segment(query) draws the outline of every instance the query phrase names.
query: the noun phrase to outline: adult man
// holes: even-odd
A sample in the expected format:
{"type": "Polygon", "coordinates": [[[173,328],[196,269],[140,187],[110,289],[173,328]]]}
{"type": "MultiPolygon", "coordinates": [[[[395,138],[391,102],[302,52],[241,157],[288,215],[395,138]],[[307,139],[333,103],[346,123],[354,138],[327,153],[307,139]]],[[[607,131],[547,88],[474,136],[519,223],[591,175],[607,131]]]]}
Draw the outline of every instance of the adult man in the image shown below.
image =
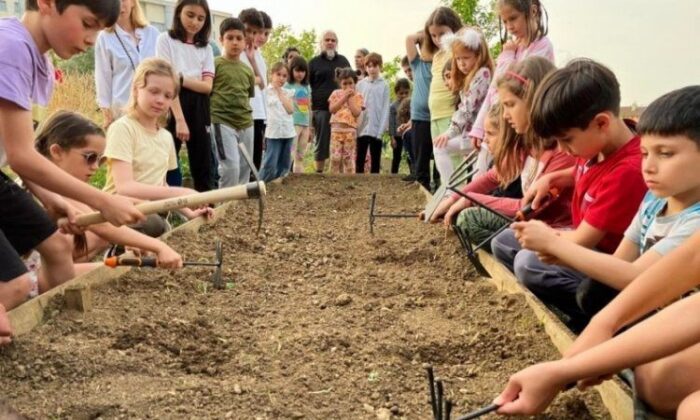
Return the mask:
{"type": "Polygon", "coordinates": [[[326,161],[329,157],[330,137],[330,115],[328,100],[333,90],[337,89],[337,84],[335,80],[335,69],[340,68],[351,67],[348,61],[344,56],[337,54],[337,36],[334,31],[328,30],[322,33],[321,42],[321,53],[312,59],[309,64],[309,79],[311,88],[313,128],[315,132],[316,146],[315,150],[316,172],[321,174],[324,170],[326,161]]]}

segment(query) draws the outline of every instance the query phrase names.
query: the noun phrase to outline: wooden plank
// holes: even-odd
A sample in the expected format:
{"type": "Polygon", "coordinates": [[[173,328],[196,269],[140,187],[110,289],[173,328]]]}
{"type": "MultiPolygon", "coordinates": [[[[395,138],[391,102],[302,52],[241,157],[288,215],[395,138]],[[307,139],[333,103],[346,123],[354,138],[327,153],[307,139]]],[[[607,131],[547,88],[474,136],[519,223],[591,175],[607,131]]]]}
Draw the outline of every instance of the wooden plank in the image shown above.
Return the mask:
{"type": "MultiPolygon", "coordinates": [[[[545,331],[549,336],[553,343],[562,354],[572,345],[575,337],[561,321],[535,296],[529,290],[519,283],[514,275],[491,255],[480,249],[478,253],[483,265],[492,277],[484,278],[492,283],[500,290],[508,293],[522,295],[533,311],[538,320],[542,323],[545,331]]],[[[599,385],[596,389],[613,420],[625,420],[633,417],[633,402],[629,390],[616,380],[611,380],[599,385]]]]}
{"type": "MultiPolygon", "coordinates": [[[[65,294],[66,288],[79,287],[85,287],[93,289],[110,283],[117,278],[129,271],[130,267],[119,267],[114,269],[107,267],[101,266],[71,280],[34,298],[29,300],[16,308],[7,313],[15,336],[20,336],[28,333],[43,322],[45,310],[56,296],[65,294]]],[[[176,232],[187,231],[197,231],[202,225],[215,222],[226,213],[229,207],[233,206],[236,202],[228,202],[216,208],[213,220],[209,222],[202,218],[192,220],[162,235],[159,239],[164,240],[176,232]]]]}

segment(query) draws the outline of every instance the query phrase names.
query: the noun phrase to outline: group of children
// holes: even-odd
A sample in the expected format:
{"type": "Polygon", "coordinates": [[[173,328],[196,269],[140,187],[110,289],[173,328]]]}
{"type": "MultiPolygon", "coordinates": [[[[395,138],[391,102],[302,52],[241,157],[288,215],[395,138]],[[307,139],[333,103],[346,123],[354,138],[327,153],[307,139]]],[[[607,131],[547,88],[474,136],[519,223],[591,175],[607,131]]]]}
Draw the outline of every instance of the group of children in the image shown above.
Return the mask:
{"type": "Polygon", "coordinates": [[[447,194],[431,217],[431,222],[443,221],[447,228],[459,229],[475,244],[493,238],[486,247],[535,295],[558,312],[573,331],[582,333],[563,361],[538,365],[514,375],[496,402],[502,414],[533,414],[545,409],[556,393],[575,380],[585,388],[626,367],[637,367],[635,381],[638,394],[657,414],[687,418],[700,411],[700,373],[695,362],[700,350],[696,324],[684,316],[676,318],[673,328],[652,330],[675,314],[691,313],[693,297],[687,297],[654,315],[654,311],[690,292],[700,280],[681,260],[682,256],[697,270],[698,259],[690,256],[700,237],[700,173],[693,168],[700,163],[700,85],[672,91],[650,104],[637,123],[620,117],[620,88],[614,73],[602,64],[586,59],[577,59],[558,70],[553,63],[553,48],[547,37],[546,11],[538,0],[499,0],[496,4],[501,23],[502,49],[494,67],[478,29],[463,27],[451,10],[439,7],[429,18],[423,31],[408,36],[406,44],[414,81],[411,103],[411,123],[418,181],[429,189],[431,154],[444,182],[451,176],[454,164],[477,148],[476,175],[460,189],[463,194],[447,194]],[[445,85],[459,98],[457,107],[434,82],[441,74],[445,85]],[[505,226],[530,204],[535,220],[519,221],[505,226]],[[659,341],[648,350],[631,353],[633,346],[645,346],[652,338],[659,341]],[[614,338],[620,331],[648,315],[652,317],[614,338]],[[452,104],[449,119],[443,104],[452,104]]]}
{"type": "MultiPolygon", "coordinates": [[[[496,4],[501,24],[503,50],[494,64],[480,29],[464,26],[453,10],[442,6],[432,13],[422,31],[407,36],[404,70],[413,83],[401,78],[395,85],[396,102],[389,104],[389,85],[381,78],[382,56],[364,53],[362,75],[347,67],[335,71],[339,88],[330,95],[332,172],[363,172],[369,148],[371,172],[378,172],[383,133],[388,129],[395,152],[392,173],[398,166],[407,139],[416,181],[430,188],[430,159],[434,158],[441,179],[446,182],[461,158],[478,149],[477,175],[461,189],[465,197],[447,195],[432,217],[480,242],[504,229],[504,221],[482,207],[486,206],[512,219],[527,203],[534,209],[535,220],[515,222],[492,239],[491,252],[536,296],[559,311],[580,336],[562,360],[533,366],[514,375],[496,401],[502,414],[531,414],[544,410],[557,393],[572,381],[589,387],[625,367],[635,367],[636,393],[659,414],[691,419],[700,409],[700,325],[695,319],[700,303],[692,293],[700,280],[700,232],[700,85],[678,89],[652,102],[637,123],[620,118],[620,87],[614,74],[600,63],[580,58],[557,70],[547,32],[546,12],[539,0],[499,0],[496,4]]],[[[133,203],[195,193],[179,185],[177,152],[180,142],[186,142],[196,191],[248,183],[250,170],[237,145],[242,144],[261,165],[261,178],[267,181],[301,169],[309,133],[309,67],[294,48],[268,71],[260,52],[272,25],[268,15],[251,8],[223,21],[218,29],[223,55],[215,59],[208,41],[211,18],[206,0],[178,0],[172,29],[155,40],[155,57],[133,59],[128,94],[118,91],[123,106],[114,109],[107,94],[100,102],[108,127],[107,132],[80,114],[59,111],[42,124],[34,140],[31,104],[47,104],[53,90],[53,73],[46,51],[65,59],[95,43],[99,30],[110,26],[115,34],[130,33],[114,27],[121,15],[133,13],[135,1],[27,0],[23,19],[0,19],[0,166],[9,165],[22,181],[21,185],[2,173],[0,186],[0,345],[10,342],[12,331],[5,311],[95,265],[88,262],[114,243],[157,254],[159,266],[174,268],[183,265],[180,255],[155,238],[169,227],[162,215],[144,217],[133,203]],[[99,210],[109,222],[83,229],[75,223],[77,213],[99,210]],[[86,183],[102,163],[107,165],[107,182],[102,192],[86,183]]],[[[182,210],[185,217],[211,216],[210,207],[182,210]]]]}

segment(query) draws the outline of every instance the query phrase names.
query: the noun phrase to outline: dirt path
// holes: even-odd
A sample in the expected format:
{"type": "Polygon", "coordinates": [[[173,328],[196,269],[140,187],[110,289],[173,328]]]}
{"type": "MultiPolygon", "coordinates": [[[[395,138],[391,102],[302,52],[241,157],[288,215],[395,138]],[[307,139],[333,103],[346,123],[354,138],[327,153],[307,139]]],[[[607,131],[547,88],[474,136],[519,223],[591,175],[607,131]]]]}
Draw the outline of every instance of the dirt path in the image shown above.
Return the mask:
{"type": "MultiPolygon", "coordinates": [[[[365,419],[388,418],[426,419],[430,417],[423,363],[434,364],[460,414],[489,402],[500,390],[509,374],[535,361],[557,357],[555,350],[521,298],[500,294],[484,280],[478,280],[452,237],[446,239],[442,230],[411,220],[378,220],[373,237],[368,234],[367,211],[370,192],[378,191],[377,208],[382,212],[417,211],[423,202],[422,193],[394,178],[339,178],[310,176],[293,178],[270,188],[263,236],[255,237],[256,205],[248,202],[228,212],[223,220],[194,234],[177,235],[171,242],[189,259],[213,258],[214,240],[219,237],[224,244],[226,291],[214,291],[209,285],[210,270],[188,269],[178,272],[136,270],[93,295],[95,308],[87,314],[55,310],[49,322],[0,353],[0,381],[5,399],[21,411],[40,418],[106,418],[365,419]]],[[[543,419],[603,419],[600,401],[592,393],[585,396],[589,409],[576,391],[559,399],[543,419]]]]}

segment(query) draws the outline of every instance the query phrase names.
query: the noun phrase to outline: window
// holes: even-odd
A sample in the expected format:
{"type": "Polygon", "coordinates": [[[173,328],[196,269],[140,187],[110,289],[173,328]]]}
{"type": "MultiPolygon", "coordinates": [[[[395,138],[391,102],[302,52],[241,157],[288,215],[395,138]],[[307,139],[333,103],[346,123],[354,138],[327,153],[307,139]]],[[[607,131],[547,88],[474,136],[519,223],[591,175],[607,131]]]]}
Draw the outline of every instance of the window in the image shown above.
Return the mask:
{"type": "Polygon", "coordinates": [[[7,7],[6,0],[0,0],[0,12],[5,12],[7,11],[7,7]]]}

